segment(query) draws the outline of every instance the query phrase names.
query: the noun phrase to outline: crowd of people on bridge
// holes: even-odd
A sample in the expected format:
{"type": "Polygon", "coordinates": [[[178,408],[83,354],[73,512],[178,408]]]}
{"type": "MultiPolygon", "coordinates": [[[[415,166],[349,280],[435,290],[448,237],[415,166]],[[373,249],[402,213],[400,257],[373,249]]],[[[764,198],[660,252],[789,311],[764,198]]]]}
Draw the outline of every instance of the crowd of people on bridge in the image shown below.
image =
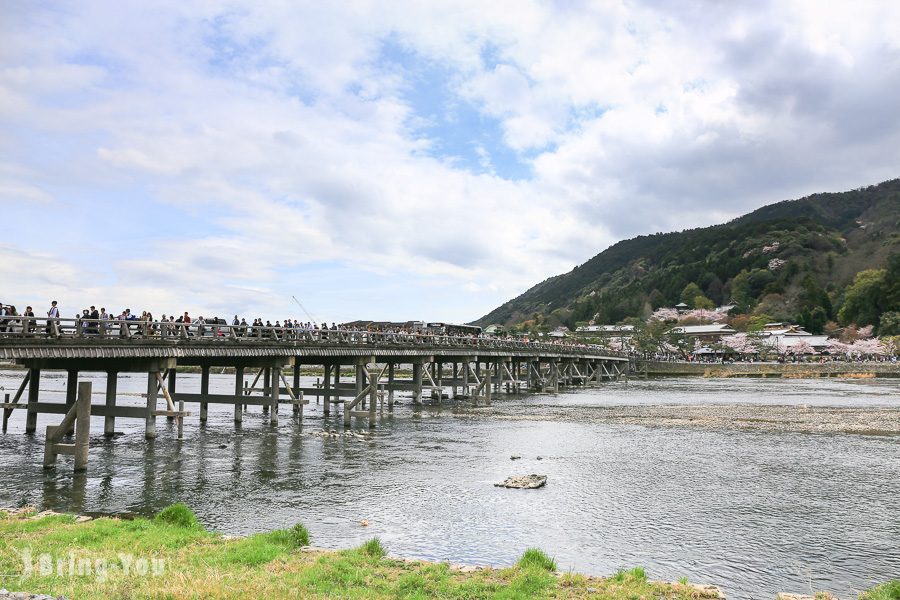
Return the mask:
{"type": "MultiPolygon", "coordinates": [[[[336,324],[318,323],[290,318],[273,322],[257,317],[250,322],[236,314],[230,321],[217,317],[192,317],[187,310],[177,316],[164,314],[157,320],[150,311],[142,311],[139,316],[128,307],[117,313],[111,313],[104,307],[89,306],[68,319],[63,317],[59,303],[54,299],[46,311],[46,318],[36,316],[31,306],[27,306],[24,312],[19,313],[14,305],[0,303],[0,334],[7,333],[32,335],[38,332],[91,336],[188,337],[226,337],[289,340],[329,340],[350,339],[361,334],[377,334],[381,339],[392,340],[404,339],[404,336],[428,336],[434,333],[416,324],[392,324],[388,327],[367,326],[363,329],[336,324]]],[[[484,338],[515,343],[534,343],[538,341],[508,336],[498,338],[473,333],[462,335],[442,336],[472,340],[484,338]]],[[[588,347],[574,340],[540,340],[540,343],[572,347],[588,347]]]]}

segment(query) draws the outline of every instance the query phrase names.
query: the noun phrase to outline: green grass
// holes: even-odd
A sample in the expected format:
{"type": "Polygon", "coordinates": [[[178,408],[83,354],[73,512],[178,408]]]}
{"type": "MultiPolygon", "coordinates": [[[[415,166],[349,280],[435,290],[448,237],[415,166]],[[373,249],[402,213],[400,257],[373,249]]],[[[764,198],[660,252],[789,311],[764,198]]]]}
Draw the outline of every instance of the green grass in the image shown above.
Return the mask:
{"type": "Polygon", "coordinates": [[[528,548],[517,562],[517,566],[522,569],[536,568],[544,571],[555,572],[558,567],[554,559],[550,557],[541,550],[537,548],[528,548]]]}
{"type": "Polygon", "coordinates": [[[900,600],[900,579],[894,579],[877,586],[860,595],[860,600],[900,600]]]}
{"type": "Polygon", "coordinates": [[[310,544],[310,534],[307,528],[302,523],[298,523],[290,530],[292,541],[297,548],[309,546],[310,544]]]}
{"type": "Polygon", "coordinates": [[[360,548],[361,552],[368,556],[376,558],[382,558],[387,554],[386,550],[382,545],[379,539],[376,537],[365,542],[360,548]]]}
{"type": "MultiPolygon", "coordinates": [[[[301,525],[237,539],[227,539],[203,529],[188,509],[165,510],[152,519],[123,520],[103,518],[77,524],[71,516],[54,516],[33,520],[0,512],[0,574],[14,574],[0,579],[0,588],[74,598],[273,598],[426,599],[477,600],[481,599],[526,600],[531,598],[621,600],[641,599],[690,600],[704,597],[688,585],[651,582],[641,566],[604,579],[570,572],[556,576],[557,563],[540,549],[527,549],[515,566],[463,572],[447,564],[400,560],[387,557],[383,544],[375,537],[356,548],[340,551],[318,551],[302,547],[309,541],[309,531],[301,525]],[[71,551],[77,560],[108,561],[110,566],[102,578],[54,573],[46,576],[24,573],[20,554],[28,549],[34,559],[44,553],[67,560],[71,551]],[[118,563],[120,554],[164,560],[165,572],[159,576],[125,573],[118,563]]],[[[865,600],[899,600],[896,591],[900,582],[892,582],[871,590],[865,600]]]]}
{"type": "Polygon", "coordinates": [[[169,506],[161,511],[154,517],[154,521],[158,523],[162,523],[184,528],[193,529],[201,529],[203,528],[194,514],[184,503],[177,503],[169,506]]]}

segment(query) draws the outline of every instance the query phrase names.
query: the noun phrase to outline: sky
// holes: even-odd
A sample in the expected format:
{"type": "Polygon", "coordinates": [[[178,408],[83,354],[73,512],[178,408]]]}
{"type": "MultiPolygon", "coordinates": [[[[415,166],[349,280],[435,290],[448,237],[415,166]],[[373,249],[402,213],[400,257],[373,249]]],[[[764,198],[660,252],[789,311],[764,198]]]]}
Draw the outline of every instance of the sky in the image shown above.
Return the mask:
{"type": "Polygon", "coordinates": [[[900,1],[610,1],[268,1],[188,0],[144,2],[3,0],[0,16],[0,300],[44,314],[54,298],[68,317],[87,307],[226,317],[344,321],[358,319],[469,322],[548,277],[568,271],[617,241],[638,235],[717,224],[768,203],[824,191],[841,191],[900,177],[900,1]]]}

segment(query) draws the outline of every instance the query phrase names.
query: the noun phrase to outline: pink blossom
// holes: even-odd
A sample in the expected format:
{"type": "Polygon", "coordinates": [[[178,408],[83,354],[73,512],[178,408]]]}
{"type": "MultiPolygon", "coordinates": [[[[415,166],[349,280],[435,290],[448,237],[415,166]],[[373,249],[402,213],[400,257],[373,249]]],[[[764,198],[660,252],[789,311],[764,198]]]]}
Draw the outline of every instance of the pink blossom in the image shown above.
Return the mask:
{"type": "Polygon", "coordinates": [[[721,339],[723,344],[737,352],[743,354],[756,352],[756,340],[744,333],[738,333],[733,335],[724,337],[721,339]]]}
{"type": "Polygon", "coordinates": [[[801,355],[814,354],[816,353],[813,347],[809,343],[804,340],[800,340],[792,345],[790,348],[790,351],[797,355],[801,355]]]}
{"type": "Polygon", "coordinates": [[[704,323],[710,322],[717,323],[723,322],[727,319],[727,315],[721,313],[717,313],[711,310],[693,309],[686,312],[679,316],[679,321],[691,319],[704,323]]]}
{"type": "Polygon", "coordinates": [[[836,339],[828,339],[826,343],[828,350],[830,354],[841,355],[845,355],[849,354],[851,346],[848,344],[836,339]]]}
{"type": "Polygon", "coordinates": [[[679,314],[677,310],[672,308],[660,308],[654,311],[650,317],[651,320],[664,321],[677,321],[679,317],[679,314]]]}
{"type": "Polygon", "coordinates": [[[861,356],[886,355],[888,354],[888,348],[880,340],[873,338],[867,339],[859,339],[852,344],[849,349],[853,354],[861,356]]]}

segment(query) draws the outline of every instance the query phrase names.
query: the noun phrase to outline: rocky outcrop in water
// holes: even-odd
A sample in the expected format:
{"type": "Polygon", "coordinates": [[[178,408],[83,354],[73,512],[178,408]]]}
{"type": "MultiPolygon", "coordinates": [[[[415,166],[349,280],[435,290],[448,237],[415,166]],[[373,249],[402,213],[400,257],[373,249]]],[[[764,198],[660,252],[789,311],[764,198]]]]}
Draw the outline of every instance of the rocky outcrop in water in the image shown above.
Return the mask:
{"type": "Polygon", "coordinates": [[[529,475],[512,476],[500,483],[494,484],[496,487],[500,487],[516,489],[534,489],[542,487],[547,484],[547,475],[542,475],[533,474],[529,475]]]}

